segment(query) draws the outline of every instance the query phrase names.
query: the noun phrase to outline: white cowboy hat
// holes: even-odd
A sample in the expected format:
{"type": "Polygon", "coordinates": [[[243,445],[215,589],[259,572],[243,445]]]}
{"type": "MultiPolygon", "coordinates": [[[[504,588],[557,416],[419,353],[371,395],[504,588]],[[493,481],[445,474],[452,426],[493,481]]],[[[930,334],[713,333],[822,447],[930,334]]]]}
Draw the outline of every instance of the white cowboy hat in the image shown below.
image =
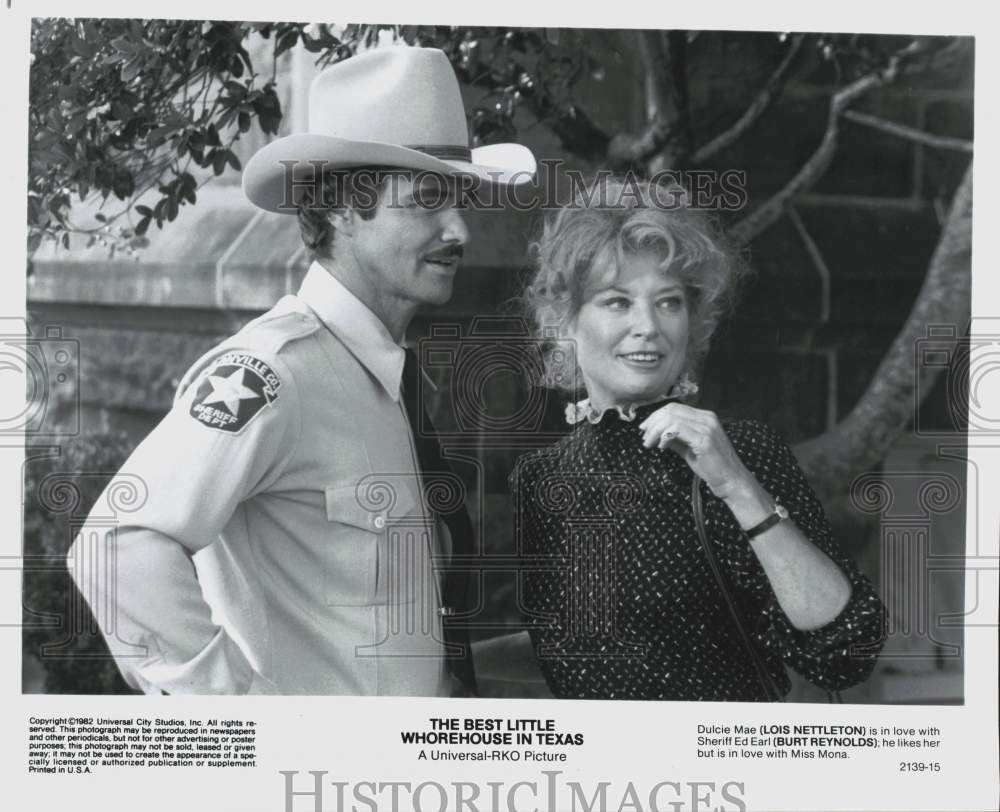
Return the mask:
{"type": "Polygon", "coordinates": [[[316,76],[309,89],[309,131],[280,138],[262,148],[248,161],[243,177],[243,189],[250,202],[263,209],[280,213],[294,213],[298,194],[317,177],[317,169],[335,169],[356,166],[387,166],[430,171],[448,175],[472,175],[485,182],[514,185],[532,180],[536,167],[534,156],[525,146],[511,143],[496,144],[470,149],[465,112],[456,76],[443,50],[401,46],[389,46],[371,50],[338,63],[316,76]]]}

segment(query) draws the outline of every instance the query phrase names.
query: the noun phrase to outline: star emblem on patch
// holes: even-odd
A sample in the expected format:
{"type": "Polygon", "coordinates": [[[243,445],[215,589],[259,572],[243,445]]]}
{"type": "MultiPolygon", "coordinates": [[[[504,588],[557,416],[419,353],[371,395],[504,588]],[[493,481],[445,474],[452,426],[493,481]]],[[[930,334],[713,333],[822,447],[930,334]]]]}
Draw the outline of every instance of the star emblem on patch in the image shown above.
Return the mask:
{"type": "Polygon", "coordinates": [[[190,409],[190,415],[207,427],[229,433],[239,433],[266,407],[276,401],[281,384],[280,378],[264,361],[248,353],[230,352],[219,358],[200,382],[190,409]]]}

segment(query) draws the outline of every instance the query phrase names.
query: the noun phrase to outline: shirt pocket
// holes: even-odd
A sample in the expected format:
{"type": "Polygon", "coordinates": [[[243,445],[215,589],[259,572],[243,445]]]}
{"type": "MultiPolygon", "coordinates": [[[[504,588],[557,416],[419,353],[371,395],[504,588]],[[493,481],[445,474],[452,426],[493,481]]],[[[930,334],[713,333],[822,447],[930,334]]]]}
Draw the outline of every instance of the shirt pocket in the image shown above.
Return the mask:
{"type": "Polygon", "coordinates": [[[357,484],[327,486],[324,490],[326,514],[330,529],[325,548],[324,588],[327,606],[364,606],[385,604],[388,575],[388,535],[394,531],[394,517],[411,513],[417,504],[408,491],[401,491],[393,507],[392,514],[365,506],[359,498],[357,484]]]}

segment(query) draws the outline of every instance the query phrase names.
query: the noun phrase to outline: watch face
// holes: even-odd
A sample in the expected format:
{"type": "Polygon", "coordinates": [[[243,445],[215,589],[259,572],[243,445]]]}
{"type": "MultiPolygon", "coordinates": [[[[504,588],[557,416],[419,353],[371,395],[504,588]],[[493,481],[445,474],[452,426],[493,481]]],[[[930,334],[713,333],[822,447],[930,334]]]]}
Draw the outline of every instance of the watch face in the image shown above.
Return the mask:
{"type": "Polygon", "coordinates": [[[789,518],[789,514],[787,510],[783,505],[777,504],[775,507],[775,513],[779,516],[781,520],[786,520],[789,518]]]}

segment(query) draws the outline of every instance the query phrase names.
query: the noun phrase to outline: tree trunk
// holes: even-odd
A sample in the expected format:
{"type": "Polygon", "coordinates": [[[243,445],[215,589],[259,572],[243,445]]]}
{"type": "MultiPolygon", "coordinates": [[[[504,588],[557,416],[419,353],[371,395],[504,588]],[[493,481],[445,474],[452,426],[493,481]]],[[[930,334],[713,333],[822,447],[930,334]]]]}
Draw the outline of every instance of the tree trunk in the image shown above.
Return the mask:
{"type": "Polygon", "coordinates": [[[857,475],[869,469],[883,459],[890,447],[910,424],[918,396],[928,393],[942,368],[919,365],[915,354],[918,340],[927,336],[927,327],[932,324],[954,325],[960,335],[970,319],[971,276],[972,168],[970,164],[954,198],[923,284],[907,320],[882,360],[867,389],[847,416],[829,431],[796,446],[795,452],[807,475],[819,494],[828,498],[842,497],[846,485],[857,475]]]}

